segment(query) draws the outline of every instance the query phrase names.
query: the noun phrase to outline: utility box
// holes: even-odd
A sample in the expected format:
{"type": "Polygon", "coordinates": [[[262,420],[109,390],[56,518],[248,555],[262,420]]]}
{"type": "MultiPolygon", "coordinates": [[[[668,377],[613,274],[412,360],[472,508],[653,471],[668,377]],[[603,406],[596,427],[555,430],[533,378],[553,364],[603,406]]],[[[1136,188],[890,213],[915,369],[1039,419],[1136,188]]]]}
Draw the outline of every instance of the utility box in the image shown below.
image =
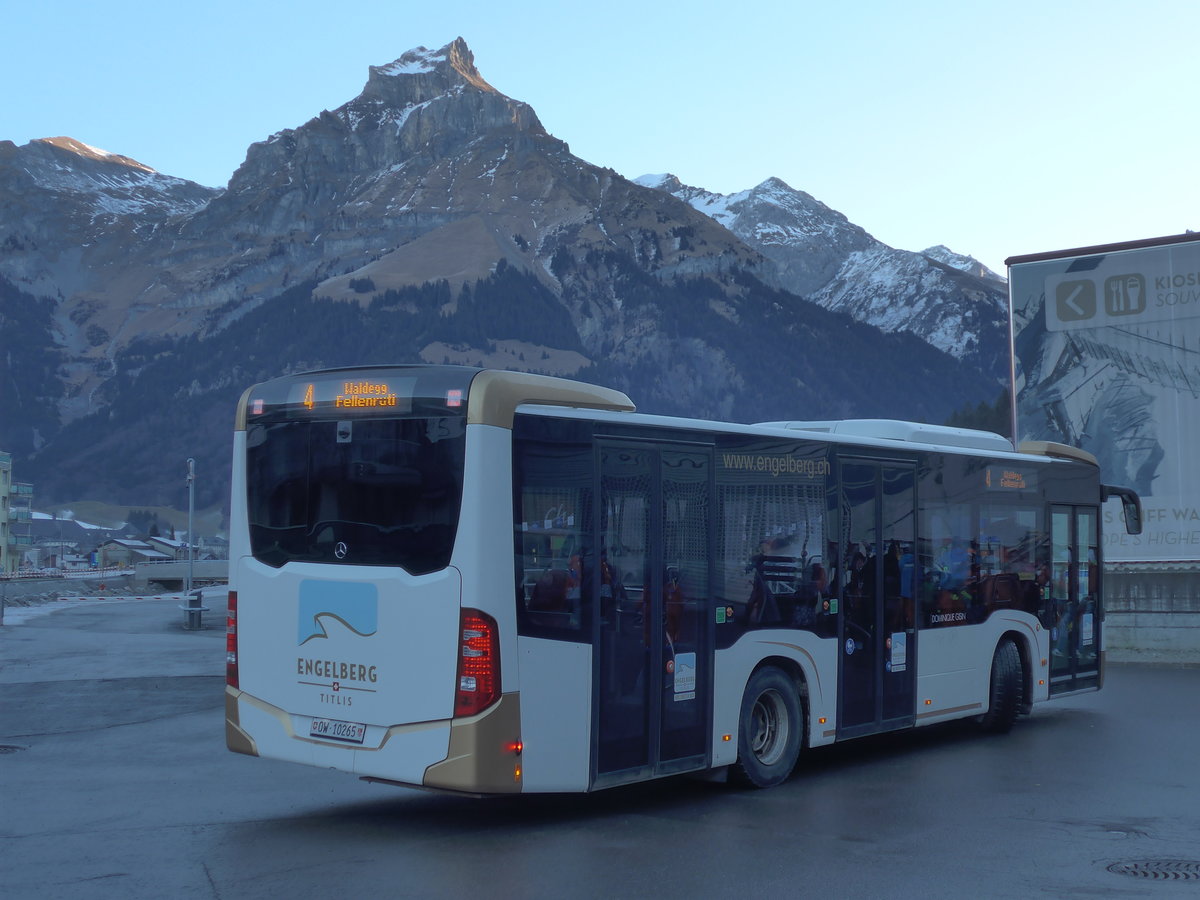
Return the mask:
{"type": "Polygon", "coordinates": [[[203,630],[203,612],[208,611],[208,607],[203,606],[202,589],[194,589],[186,594],[185,603],[178,607],[184,612],[184,630],[203,630]]]}

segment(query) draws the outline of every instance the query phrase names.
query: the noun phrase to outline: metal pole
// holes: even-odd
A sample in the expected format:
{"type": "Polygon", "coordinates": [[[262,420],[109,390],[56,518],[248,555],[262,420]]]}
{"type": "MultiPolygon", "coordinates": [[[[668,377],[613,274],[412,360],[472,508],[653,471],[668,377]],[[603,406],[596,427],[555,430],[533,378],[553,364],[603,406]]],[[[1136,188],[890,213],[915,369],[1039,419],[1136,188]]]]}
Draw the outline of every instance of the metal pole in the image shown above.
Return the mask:
{"type": "Polygon", "coordinates": [[[193,534],[194,494],[195,470],[195,458],[187,458],[188,509],[188,569],[186,590],[190,592],[193,585],[193,547],[194,543],[193,534]]]}

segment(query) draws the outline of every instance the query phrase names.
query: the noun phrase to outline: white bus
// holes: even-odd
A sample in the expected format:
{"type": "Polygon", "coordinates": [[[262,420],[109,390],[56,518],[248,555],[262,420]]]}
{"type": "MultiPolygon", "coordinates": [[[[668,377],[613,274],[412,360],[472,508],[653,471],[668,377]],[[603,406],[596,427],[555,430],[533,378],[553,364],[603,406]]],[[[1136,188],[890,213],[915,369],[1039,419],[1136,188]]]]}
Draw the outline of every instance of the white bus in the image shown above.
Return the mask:
{"type": "Polygon", "coordinates": [[[447,366],[397,366],[330,370],[279,378],[248,389],[238,407],[233,461],[226,715],[227,744],[232,751],[344,770],[371,781],[472,794],[587,791],[679,773],[705,772],[762,788],[786,780],[805,747],[968,717],[1003,732],[1037,700],[1102,686],[1104,669],[1099,507],[1110,493],[1126,500],[1127,527],[1138,528],[1137,498],[1128,490],[1103,486],[1093,458],[1069,447],[1043,443],[1014,450],[998,435],[883,420],[741,425],[640,415],[619,391],[545,376],[447,366]]]}

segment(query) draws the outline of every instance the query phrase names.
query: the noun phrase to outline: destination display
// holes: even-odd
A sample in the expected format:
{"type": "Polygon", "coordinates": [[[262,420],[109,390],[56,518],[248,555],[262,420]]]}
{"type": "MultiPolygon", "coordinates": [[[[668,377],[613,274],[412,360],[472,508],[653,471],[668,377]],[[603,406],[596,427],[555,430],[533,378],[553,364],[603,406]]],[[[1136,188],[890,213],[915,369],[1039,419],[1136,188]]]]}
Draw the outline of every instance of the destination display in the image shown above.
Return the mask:
{"type": "Polygon", "coordinates": [[[367,379],[349,379],[340,378],[297,383],[292,388],[289,404],[298,404],[310,411],[325,409],[356,412],[374,410],[404,414],[411,411],[412,401],[412,389],[417,379],[413,378],[378,381],[367,379]]]}
{"type": "Polygon", "coordinates": [[[256,386],[247,399],[246,415],[252,421],[264,417],[335,419],[378,416],[387,417],[465,415],[469,381],[462,371],[425,370],[420,374],[398,374],[395,368],[388,370],[334,370],[276,379],[256,386]]]}
{"type": "Polygon", "coordinates": [[[1038,492],[1037,471],[1024,471],[1008,466],[990,466],[984,470],[984,486],[987,491],[994,492],[1038,492]]]}

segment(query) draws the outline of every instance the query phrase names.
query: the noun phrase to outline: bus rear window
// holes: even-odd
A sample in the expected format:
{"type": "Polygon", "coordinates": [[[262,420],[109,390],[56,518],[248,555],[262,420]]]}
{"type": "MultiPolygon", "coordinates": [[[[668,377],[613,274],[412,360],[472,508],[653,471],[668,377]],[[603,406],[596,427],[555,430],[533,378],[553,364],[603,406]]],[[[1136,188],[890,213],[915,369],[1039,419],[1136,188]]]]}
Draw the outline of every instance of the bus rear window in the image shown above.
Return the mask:
{"type": "Polygon", "coordinates": [[[465,418],[455,416],[422,418],[363,418],[342,421],[300,420],[266,422],[247,426],[247,483],[249,528],[253,557],[278,568],[291,561],[352,565],[401,566],[414,575],[440,570],[449,564],[460,511],[465,441],[465,418]]]}

